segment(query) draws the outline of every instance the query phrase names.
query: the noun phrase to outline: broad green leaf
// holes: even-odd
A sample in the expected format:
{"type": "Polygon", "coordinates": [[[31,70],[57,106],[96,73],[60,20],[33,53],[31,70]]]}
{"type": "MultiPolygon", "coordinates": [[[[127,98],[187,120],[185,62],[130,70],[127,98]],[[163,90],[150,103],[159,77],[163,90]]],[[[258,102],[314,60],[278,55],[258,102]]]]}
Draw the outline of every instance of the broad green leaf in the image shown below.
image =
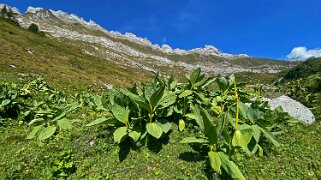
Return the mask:
{"type": "Polygon", "coordinates": [[[226,117],[232,127],[235,129],[235,119],[232,115],[230,111],[228,111],[226,117]]]}
{"type": "Polygon", "coordinates": [[[235,78],[234,74],[231,74],[228,79],[228,86],[230,86],[234,84],[235,78]]]}
{"type": "Polygon", "coordinates": [[[0,106],[2,106],[3,107],[8,105],[11,101],[12,100],[6,99],[4,100],[3,100],[0,106]]]}
{"type": "Polygon", "coordinates": [[[201,77],[197,80],[199,81],[194,84],[193,83],[193,87],[199,87],[203,85],[207,82],[207,78],[206,80],[204,77],[205,76],[201,77]],[[202,79],[201,80],[201,78],[202,78],[202,79]]]}
{"type": "Polygon", "coordinates": [[[152,95],[150,99],[150,103],[152,106],[154,108],[162,97],[164,93],[165,87],[166,86],[162,86],[156,90],[152,95]]]}
{"type": "Polygon", "coordinates": [[[254,148],[251,150],[251,154],[254,154],[258,151],[259,156],[262,157],[263,155],[263,150],[259,144],[255,144],[254,148]]]}
{"type": "Polygon", "coordinates": [[[202,104],[209,104],[210,103],[210,99],[205,97],[206,96],[202,93],[194,93],[196,94],[198,98],[200,98],[202,104]]]}
{"type": "Polygon", "coordinates": [[[228,174],[233,178],[235,178],[241,180],[245,180],[245,178],[242,173],[237,166],[233,161],[229,160],[229,157],[223,152],[218,152],[218,154],[221,160],[221,167],[223,167],[223,168],[226,172],[228,174]]]}
{"type": "Polygon", "coordinates": [[[60,128],[63,129],[69,130],[72,129],[72,124],[70,120],[63,118],[65,119],[58,120],[57,123],[60,128]]]}
{"type": "Polygon", "coordinates": [[[163,116],[167,117],[172,116],[174,112],[174,108],[176,107],[173,106],[169,106],[171,107],[167,108],[166,115],[163,116]]]}
{"type": "Polygon", "coordinates": [[[161,128],[164,133],[168,133],[171,128],[171,123],[165,119],[160,119],[162,120],[158,120],[157,123],[161,128]]]}
{"type": "Polygon", "coordinates": [[[213,83],[216,79],[217,78],[213,78],[211,77],[209,78],[208,78],[205,84],[201,85],[203,89],[204,88],[205,88],[213,83]]]}
{"type": "Polygon", "coordinates": [[[55,117],[52,121],[60,120],[61,119],[65,116],[67,112],[65,111],[63,112],[59,115],[55,117]]]}
{"type": "Polygon", "coordinates": [[[191,108],[192,108],[193,114],[188,114],[185,116],[195,120],[198,125],[203,132],[204,130],[204,123],[202,119],[202,116],[201,116],[199,107],[196,105],[195,107],[192,103],[191,108]]]}
{"type": "Polygon", "coordinates": [[[122,89],[114,88],[113,87],[110,91],[104,92],[104,93],[102,97],[103,102],[102,100],[102,102],[104,106],[105,107],[109,109],[111,109],[110,105],[113,105],[115,102],[115,96],[116,96],[120,93],[118,92],[122,92],[122,89]]]}
{"type": "Polygon", "coordinates": [[[31,125],[38,122],[44,121],[44,119],[42,118],[38,118],[34,119],[31,121],[30,122],[28,125],[31,125]]]}
{"type": "Polygon", "coordinates": [[[194,119],[195,120],[196,119],[196,115],[192,113],[189,113],[184,116],[190,119],[194,119]]]}
{"type": "Polygon", "coordinates": [[[151,101],[151,97],[153,93],[154,93],[156,89],[155,84],[154,84],[151,82],[150,82],[143,87],[144,93],[144,98],[148,101],[150,102],[151,101]]]}
{"type": "Polygon", "coordinates": [[[158,123],[152,122],[153,123],[149,123],[146,125],[146,129],[149,134],[158,139],[162,136],[163,132],[162,128],[161,127],[158,123]]]}
{"type": "Polygon", "coordinates": [[[278,131],[276,132],[272,132],[270,133],[274,136],[278,136],[284,133],[283,131],[278,131]]]}
{"type": "Polygon", "coordinates": [[[222,116],[217,118],[218,123],[217,127],[217,131],[219,135],[222,134],[223,131],[227,129],[226,126],[228,122],[227,121],[227,114],[225,114],[222,116]]]}
{"type": "Polygon", "coordinates": [[[128,121],[129,115],[129,111],[115,103],[111,106],[111,109],[112,113],[116,119],[126,125],[127,125],[129,120],[128,121]]]}
{"type": "Polygon", "coordinates": [[[258,120],[263,119],[264,113],[257,109],[248,108],[250,109],[248,109],[247,118],[252,122],[250,123],[255,124],[258,120]]]}
{"type": "Polygon", "coordinates": [[[183,131],[185,127],[185,121],[181,119],[179,121],[179,131],[183,131]]]}
{"type": "Polygon", "coordinates": [[[136,131],[132,131],[129,133],[129,137],[131,137],[136,143],[138,141],[141,135],[141,133],[136,131]]]}
{"type": "Polygon", "coordinates": [[[135,101],[135,103],[136,103],[142,108],[148,111],[148,112],[152,112],[151,106],[147,103],[149,102],[143,101],[135,101]]]}
{"type": "Polygon", "coordinates": [[[193,86],[197,81],[199,77],[201,72],[201,68],[196,68],[198,69],[194,69],[188,79],[193,86]]]}
{"type": "Polygon", "coordinates": [[[79,104],[75,102],[75,103],[70,104],[66,106],[63,112],[59,115],[55,117],[52,121],[56,121],[61,119],[67,115],[65,114],[72,112],[78,108],[79,106],[79,104]]]}
{"type": "Polygon", "coordinates": [[[261,134],[261,129],[260,131],[259,126],[255,125],[252,125],[251,127],[254,139],[255,139],[257,143],[259,142],[261,134]]]}
{"type": "Polygon", "coordinates": [[[206,139],[202,138],[191,137],[187,137],[185,138],[179,142],[182,143],[197,143],[206,144],[210,142],[206,139]]]}
{"type": "Polygon", "coordinates": [[[177,79],[172,76],[171,77],[169,80],[170,84],[169,83],[169,87],[171,90],[175,89],[176,85],[177,87],[177,79]]]}
{"type": "Polygon", "coordinates": [[[186,90],[184,91],[177,97],[182,98],[183,98],[188,96],[192,94],[194,92],[191,90],[186,90]]]}
{"type": "Polygon", "coordinates": [[[210,159],[210,164],[213,169],[220,174],[221,174],[221,161],[220,157],[218,153],[213,151],[209,151],[208,153],[209,161],[210,159]]]}
{"type": "Polygon", "coordinates": [[[157,106],[162,106],[164,108],[168,107],[175,103],[176,99],[176,94],[173,92],[169,91],[165,91],[164,94],[156,106],[159,107],[157,106]]]}
{"type": "Polygon", "coordinates": [[[36,135],[43,127],[43,125],[39,125],[39,126],[34,127],[32,131],[27,137],[27,139],[33,139],[36,135]]]}
{"type": "Polygon", "coordinates": [[[31,111],[26,111],[22,113],[22,117],[25,117],[29,115],[31,111]]]}
{"type": "Polygon", "coordinates": [[[74,111],[79,107],[81,107],[79,106],[81,105],[76,102],[73,103],[68,105],[66,109],[66,113],[69,113],[74,111]]]}
{"type": "Polygon", "coordinates": [[[130,98],[133,102],[137,104],[142,108],[150,112],[151,112],[151,110],[148,102],[138,95],[133,93],[128,90],[121,90],[122,93],[130,98]]]}
{"type": "Polygon", "coordinates": [[[38,137],[38,138],[40,141],[43,140],[50,138],[56,131],[56,127],[52,126],[48,126],[50,127],[42,128],[42,131],[41,129],[40,133],[38,137]]]}
{"type": "Polygon", "coordinates": [[[201,110],[201,114],[204,124],[205,131],[204,132],[206,136],[209,140],[210,144],[216,144],[218,140],[218,136],[216,127],[214,125],[211,120],[212,119],[213,119],[209,114],[203,107],[201,110]]]}
{"type": "Polygon", "coordinates": [[[275,139],[272,133],[267,130],[261,127],[259,127],[261,131],[262,131],[264,136],[271,142],[276,146],[278,147],[280,145],[275,139]]]}
{"type": "Polygon", "coordinates": [[[225,91],[228,87],[228,83],[225,77],[221,76],[218,76],[216,80],[218,84],[221,91],[225,91]]]}
{"type": "Polygon", "coordinates": [[[275,111],[279,113],[284,112],[282,106],[277,106],[275,109],[275,111]]]}
{"type": "Polygon", "coordinates": [[[243,117],[246,119],[248,119],[247,113],[248,115],[248,109],[250,109],[246,106],[245,105],[245,104],[240,101],[239,102],[239,109],[242,116],[243,117]]]}
{"type": "Polygon", "coordinates": [[[177,106],[174,106],[174,112],[175,112],[179,114],[183,114],[183,103],[185,102],[181,101],[177,101],[179,102],[175,105],[177,106]]]}
{"type": "Polygon", "coordinates": [[[102,123],[115,124],[116,122],[114,118],[109,118],[111,117],[107,118],[103,117],[101,118],[99,118],[93,121],[86,125],[87,127],[97,125],[102,123]]]}
{"type": "Polygon", "coordinates": [[[114,138],[114,140],[116,143],[120,143],[124,138],[127,134],[127,127],[120,127],[116,129],[113,134],[114,138]]]}

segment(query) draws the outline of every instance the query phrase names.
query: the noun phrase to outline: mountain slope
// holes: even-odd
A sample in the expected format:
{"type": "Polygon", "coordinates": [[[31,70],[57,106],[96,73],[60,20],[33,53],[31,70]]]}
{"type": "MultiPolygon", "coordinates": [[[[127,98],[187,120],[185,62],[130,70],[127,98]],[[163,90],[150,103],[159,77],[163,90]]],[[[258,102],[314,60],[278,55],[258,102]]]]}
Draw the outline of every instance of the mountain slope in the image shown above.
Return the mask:
{"type": "MultiPolygon", "coordinates": [[[[236,55],[224,53],[212,46],[207,45],[203,48],[198,48],[190,50],[173,49],[167,45],[160,46],[152,44],[149,40],[138,37],[131,33],[121,34],[118,32],[108,31],[92,21],[87,22],[78,16],[60,11],[56,11],[47,9],[30,7],[23,15],[14,7],[14,17],[22,27],[27,28],[30,24],[34,23],[38,25],[41,31],[46,33],[47,38],[42,38],[31,35],[22,35],[27,32],[14,26],[6,29],[2,26],[3,35],[3,43],[7,48],[1,50],[4,54],[12,49],[11,35],[5,32],[13,28],[22,33],[20,38],[15,37],[20,40],[30,38],[24,43],[19,44],[20,48],[40,48],[39,51],[45,51],[46,48],[56,48],[47,51],[47,55],[52,59],[57,58],[54,65],[64,67],[73,64],[80,64],[80,70],[76,68],[68,76],[73,76],[78,77],[80,82],[83,78],[88,83],[97,83],[103,81],[113,84],[124,85],[140,81],[150,76],[158,71],[165,75],[174,75],[179,77],[196,67],[201,67],[203,71],[210,75],[219,74],[227,75],[228,74],[241,72],[262,73],[276,73],[282,70],[292,67],[295,63],[250,57],[244,54],[238,54],[236,55]],[[81,79],[81,75],[77,76],[77,73],[90,73],[91,79],[90,81],[85,74],[81,79]],[[54,42],[55,46],[50,45],[41,47],[42,40],[49,44],[54,42]],[[59,56],[56,56],[57,51],[59,51],[59,56]],[[113,77],[108,78],[108,74],[113,77]]],[[[42,59],[43,54],[38,54],[32,58],[42,59]]],[[[11,58],[7,53],[7,56],[3,55],[1,60],[11,58]]],[[[48,68],[43,68],[41,72],[49,72],[48,68]]],[[[27,57],[22,56],[23,58],[32,59],[29,53],[27,57]]],[[[46,66],[46,64],[36,62],[42,66],[46,66]]],[[[4,7],[4,5],[0,5],[0,9],[4,7]]],[[[54,70],[55,74],[60,70],[54,70]]],[[[7,62],[1,64],[7,64],[7,62]]]]}
{"type": "Polygon", "coordinates": [[[79,47],[52,39],[47,37],[43,37],[15,25],[9,21],[2,18],[0,20],[0,68],[2,72],[32,73],[44,76],[49,80],[57,83],[86,84],[95,84],[99,85],[108,84],[116,84],[121,86],[125,86],[135,82],[139,82],[149,77],[151,75],[148,71],[143,71],[139,68],[127,68],[116,64],[110,61],[86,54],[79,47]]]}

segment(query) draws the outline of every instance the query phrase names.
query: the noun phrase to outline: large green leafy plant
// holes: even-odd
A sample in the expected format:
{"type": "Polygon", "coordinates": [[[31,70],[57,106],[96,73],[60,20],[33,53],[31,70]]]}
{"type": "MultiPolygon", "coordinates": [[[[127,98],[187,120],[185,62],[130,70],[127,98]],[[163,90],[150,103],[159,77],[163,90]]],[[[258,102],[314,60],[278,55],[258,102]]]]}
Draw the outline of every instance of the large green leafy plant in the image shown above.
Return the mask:
{"type": "Polygon", "coordinates": [[[273,111],[268,107],[267,102],[263,101],[258,93],[255,98],[250,98],[254,96],[243,91],[242,84],[237,84],[233,75],[227,79],[221,76],[217,77],[216,81],[219,88],[209,93],[203,93],[209,95],[204,97],[211,99],[210,109],[207,104],[198,103],[191,105],[193,111],[185,116],[194,120],[198,125],[201,133],[194,137],[188,137],[183,139],[180,143],[190,143],[207,147],[208,151],[208,156],[211,166],[216,172],[221,173],[221,166],[227,174],[234,178],[240,179],[244,179],[242,173],[231,159],[236,150],[240,149],[245,153],[250,156],[258,152],[262,157],[263,153],[262,143],[267,141],[276,146],[280,146],[276,140],[274,134],[279,134],[274,130],[279,130],[283,125],[292,120],[280,107],[273,111]]]}
{"type": "Polygon", "coordinates": [[[204,74],[201,74],[201,69],[197,67],[190,75],[186,76],[187,83],[183,83],[178,85],[175,92],[177,93],[178,97],[178,98],[175,104],[174,109],[175,113],[177,113],[179,118],[178,125],[179,123],[179,130],[182,131],[185,127],[186,122],[184,122],[188,119],[186,116],[191,108],[192,105],[199,104],[205,105],[205,106],[210,104],[210,98],[208,98],[209,92],[204,90],[215,81],[215,78],[210,77],[206,78],[204,74]]]}
{"type": "Polygon", "coordinates": [[[115,89],[105,94],[105,100],[104,104],[110,111],[112,115],[111,117],[95,120],[87,126],[103,123],[106,123],[115,126],[114,137],[115,142],[119,143],[128,138],[130,138],[136,142],[144,140],[150,136],[158,139],[162,137],[162,135],[168,133],[171,127],[171,125],[168,118],[171,114],[168,107],[175,103],[176,97],[175,93],[167,89],[165,83],[156,79],[155,77],[154,81],[149,82],[140,89],[135,86],[133,88],[124,90],[120,89],[115,89]]]}
{"type": "Polygon", "coordinates": [[[186,77],[187,83],[177,83],[176,78],[162,79],[157,75],[153,80],[145,84],[140,87],[134,86],[128,89],[113,89],[107,92],[103,97],[103,105],[110,111],[111,115],[105,118],[100,118],[87,125],[90,126],[104,123],[113,128],[114,142],[119,143],[127,139],[131,139],[135,143],[145,142],[150,137],[159,139],[169,132],[171,128],[171,123],[177,123],[180,131],[186,127],[190,127],[199,132],[196,136],[184,138],[181,142],[196,144],[206,147],[210,165],[217,173],[222,173],[222,168],[231,178],[244,179],[243,175],[237,166],[233,161],[233,155],[237,152],[243,152],[249,156],[253,155],[258,152],[259,155],[263,156],[263,148],[262,143],[269,142],[273,145],[278,146],[275,135],[280,133],[279,130],[292,119],[278,107],[276,110],[270,110],[266,102],[264,102],[260,94],[250,94],[244,91],[243,84],[237,84],[233,74],[228,78],[220,76],[216,78],[206,78],[199,68],[193,71],[190,75],[186,77]],[[195,126],[186,126],[186,122],[193,125],[195,126]]]}
{"type": "Polygon", "coordinates": [[[213,117],[206,109],[195,106],[192,113],[188,116],[194,119],[200,127],[200,134],[196,137],[187,137],[182,140],[181,143],[191,143],[202,146],[207,148],[209,161],[210,161],[210,165],[216,172],[221,173],[221,167],[233,178],[244,179],[244,177],[234,162],[230,160],[230,156],[233,152],[233,148],[231,144],[231,132],[229,131],[228,124],[229,123],[226,116],[218,117],[213,117]],[[224,137],[224,139],[221,138],[224,137]]]}

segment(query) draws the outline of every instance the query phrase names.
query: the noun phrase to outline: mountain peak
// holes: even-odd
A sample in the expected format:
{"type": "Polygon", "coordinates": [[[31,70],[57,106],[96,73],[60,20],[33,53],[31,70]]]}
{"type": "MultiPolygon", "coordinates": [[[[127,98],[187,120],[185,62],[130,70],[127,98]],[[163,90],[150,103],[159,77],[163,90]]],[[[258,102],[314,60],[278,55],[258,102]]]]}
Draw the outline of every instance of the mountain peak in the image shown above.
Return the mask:
{"type": "Polygon", "coordinates": [[[36,13],[49,11],[49,10],[43,8],[35,7],[37,8],[30,6],[29,6],[26,11],[25,13],[29,13],[36,14],[36,13]]]}
{"type": "Polygon", "coordinates": [[[0,9],[2,10],[5,6],[7,9],[11,9],[14,14],[19,14],[20,15],[21,14],[19,10],[17,8],[9,6],[9,5],[4,4],[0,4],[0,9]]]}

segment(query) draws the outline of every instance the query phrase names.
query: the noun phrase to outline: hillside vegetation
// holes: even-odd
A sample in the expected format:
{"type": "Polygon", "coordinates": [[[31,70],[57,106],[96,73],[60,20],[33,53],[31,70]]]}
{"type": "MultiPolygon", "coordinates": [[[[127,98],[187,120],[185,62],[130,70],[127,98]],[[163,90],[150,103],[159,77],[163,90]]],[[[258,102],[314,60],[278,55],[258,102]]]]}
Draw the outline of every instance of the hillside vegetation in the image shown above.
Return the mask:
{"type": "Polygon", "coordinates": [[[299,64],[295,67],[294,68],[289,70],[284,76],[285,79],[288,80],[292,80],[301,78],[305,77],[306,78],[311,75],[320,74],[321,72],[321,58],[311,58],[299,64]]]}
{"type": "Polygon", "coordinates": [[[150,72],[142,71],[138,68],[125,68],[109,61],[85,54],[81,49],[70,44],[64,43],[51,38],[33,33],[23,28],[19,27],[7,20],[0,18],[0,42],[1,46],[0,51],[0,63],[1,73],[16,73],[33,74],[42,76],[47,80],[57,85],[78,86],[95,85],[99,87],[103,86],[103,83],[110,84],[116,84],[119,86],[128,86],[134,83],[141,82],[152,75],[150,72]]]}
{"type": "Polygon", "coordinates": [[[287,87],[289,94],[292,98],[296,99],[304,104],[308,107],[312,109],[317,118],[321,118],[321,105],[320,107],[321,101],[321,58],[311,58],[306,61],[302,62],[297,66],[287,72],[283,72],[284,76],[284,81],[288,83],[287,87]]]}

